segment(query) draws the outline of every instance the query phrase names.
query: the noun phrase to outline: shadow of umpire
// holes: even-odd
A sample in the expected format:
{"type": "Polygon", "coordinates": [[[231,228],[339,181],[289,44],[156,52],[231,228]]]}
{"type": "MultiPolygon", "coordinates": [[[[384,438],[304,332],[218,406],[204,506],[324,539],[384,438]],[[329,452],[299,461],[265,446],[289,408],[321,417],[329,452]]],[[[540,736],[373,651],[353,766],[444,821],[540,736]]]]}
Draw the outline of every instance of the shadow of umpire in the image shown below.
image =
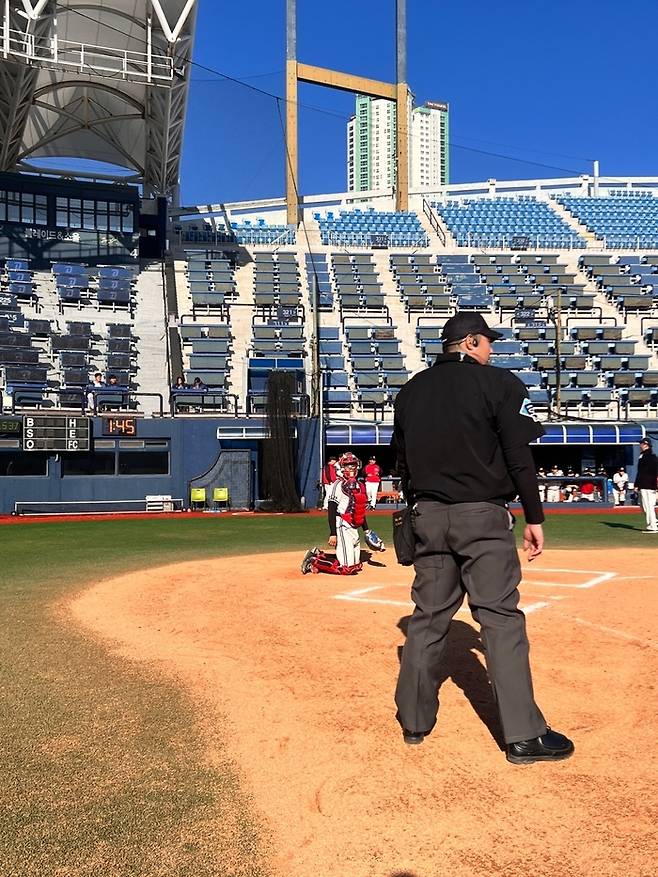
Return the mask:
{"type": "MultiPolygon", "coordinates": [[[[447,643],[440,670],[438,687],[439,693],[442,685],[449,677],[464,694],[500,749],[505,751],[505,743],[491,684],[486,671],[477,654],[486,655],[479,632],[465,622],[453,620],[447,635],[447,643]]],[[[406,638],[410,616],[403,616],[396,625],[406,638]]],[[[401,660],[402,646],[398,646],[398,660],[401,660]]]]}

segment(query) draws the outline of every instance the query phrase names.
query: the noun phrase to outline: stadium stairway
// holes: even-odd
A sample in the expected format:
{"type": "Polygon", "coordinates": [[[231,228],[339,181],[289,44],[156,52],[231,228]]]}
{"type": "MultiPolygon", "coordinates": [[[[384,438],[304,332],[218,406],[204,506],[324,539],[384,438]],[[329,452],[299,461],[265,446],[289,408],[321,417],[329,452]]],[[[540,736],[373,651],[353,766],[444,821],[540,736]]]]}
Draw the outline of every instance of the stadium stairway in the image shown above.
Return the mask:
{"type": "MultiPolygon", "coordinates": [[[[138,275],[136,281],[136,298],[134,318],[134,324],[138,327],[140,368],[139,375],[139,393],[160,393],[163,397],[165,409],[168,409],[169,385],[167,370],[165,307],[165,292],[161,264],[155,262],[146,266],[138,275]]],[[[159,404],[157,398],[139,396],[139,408],[148,416],[159,412],[159,404]]]]}
{"type": "Polygon", "coordinates": [[[553,199],[547,198],[540,200],[545,200],[551,209],[556,213],[566,222],[586,241],[588,249],[593,247],[597,248],[600,247],[600,242],[596,238],[595,234],[591,231],[575,217],[563,206],[553,199]]]}
{"type": "Polygon", "coordinates": [[[454,253],[458,251],[456,241],[443,219],[430,205],[428,205],[437,223],[445,236],[445,246],[441,241],[438,235],[429,219],[422,210],[415,211],[424,230],[429,237],[430,243],[430,249],[434,252],[448,250],[454,253]]]}
{"type": "Polygon", "coordinates": [[[407,313],[398,293],[397,286],[390,267],[390,250],[373,250],[372,254],[374,263],[384,290],[384,297],[385,303],[389,310],[392,323],[396,326],[396,337],[400,342],[401,351],[404,358],[405,366],[410,373],[414,373],[425,367],[420,350],[416,345],[415,331],[417,318],[409,322],[407,313]]]}
{"type": "Polygon", "coordinates": [[[189,289],[189,285],[186,271],[187,265],[187,261],[177,260],[174,264],[174,273],[176,289],[176,298],[179,318],[185,314],[190,314],[192,310],[192,304],[189,289]]]}
{"type": "Polygon", "coordinates": [[[321,252],[325,249],[322,243],[319,222],[310,215],[304,217],[304,223],[297,228],[297,253],[300,266],[303,264],[303,254],[308,251],[315,252],[321,252]]]}
{"type": "MultiPolygon", "coordinates": [[[[230,385],[229,392],[238,396],[238,404],[241,411],[246,410],[247,398],[247,361],[252,338],[252,318],[254,314],[254,285],[255,263],[253,260],[235,269],[235,278],[238,306],[230,307],[230,316],[231,330],[234,340],[234,348],[230,378],[230,385]]],[[[249,250],[251,257],[255,253],[249,250]]]]}

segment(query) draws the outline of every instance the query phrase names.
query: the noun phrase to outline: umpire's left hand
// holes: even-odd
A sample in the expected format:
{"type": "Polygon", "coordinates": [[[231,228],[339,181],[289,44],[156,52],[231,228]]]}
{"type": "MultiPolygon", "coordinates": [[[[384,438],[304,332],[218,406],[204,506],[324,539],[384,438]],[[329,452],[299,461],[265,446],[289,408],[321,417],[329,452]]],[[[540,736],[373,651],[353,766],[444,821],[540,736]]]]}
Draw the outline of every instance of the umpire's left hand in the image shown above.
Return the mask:
{"type": "Polygon", "coordinates": [[[543,551],[544,543],[543,529],[541,524],[527,524],[524,530],[523,539],[523,550],[528,552],[527,558],[529,562],[540,555],[543,551]]]}

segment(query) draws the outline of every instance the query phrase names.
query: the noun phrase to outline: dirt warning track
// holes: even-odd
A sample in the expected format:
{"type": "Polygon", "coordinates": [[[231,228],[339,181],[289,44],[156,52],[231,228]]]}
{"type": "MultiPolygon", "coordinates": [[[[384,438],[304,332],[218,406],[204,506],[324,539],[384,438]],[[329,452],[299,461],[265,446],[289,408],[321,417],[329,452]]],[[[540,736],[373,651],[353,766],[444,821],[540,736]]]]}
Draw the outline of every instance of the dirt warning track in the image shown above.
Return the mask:
{"type": "Polygon", "coordinates": [[[103,639],[111,650],[177,678],[198,701],[200,726],[212,720],[207,703],[227,717],[228,745],[245,785],[272,832],[273,873],[282,877],[469,877],[482,874],[532,877],[654,877],[658,852],[658,761],[655,757],[658,653],[658,579],[655,575],[655,551],[647,550],[549,551],[526,569],[521,601],[527,613],[537,702],[554,728],[573,737],[577,752],[569,762],[513,767],[504,758],[478,634],[466,609],[457,615],[451,631],[438,725],[421,747],[405,747],[394,714],[393,695],[406,618],[410,613],[410,572],[396,565],[392,552],[381,555],[357,577],[301,576],[301,552],[191,562],[123,576],[94,586],[71,604],[75,619],[103,639]]]}

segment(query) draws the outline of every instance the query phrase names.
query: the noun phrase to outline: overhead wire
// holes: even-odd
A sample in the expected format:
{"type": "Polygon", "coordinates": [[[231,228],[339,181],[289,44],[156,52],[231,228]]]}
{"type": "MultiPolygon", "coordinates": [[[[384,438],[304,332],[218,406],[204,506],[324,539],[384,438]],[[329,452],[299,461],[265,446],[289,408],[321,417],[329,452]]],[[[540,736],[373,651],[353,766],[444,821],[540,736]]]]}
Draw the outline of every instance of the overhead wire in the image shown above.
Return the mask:
{"type": "MultiPolygon", "coordinates": [[[[258,78],[275,74],[283,71],[272,71],[272,73],[256,74],[252,77],[237,78],[195,60],[189,55],[184,55],[181,60],[220,79],[196,80],[190,79],[190,83],[195,82],[216,82],[225,81],[238,85],[279,102],[289,103],[287,98],[246,82],[246,78],[258,78]]],[[[517,162],[577,176],[582,172],[501,153],[478,149],[461,144],[453,140],[448,140],[449,147],[484,155],[504,160],[517,162]]],[[[322,107],[296,101],[297,106],[301,108],[339,119],[345,123],[352,117],[322,107]]],[[[99,20],[87,14],[76,8],[57,4],[57,8],[67,12],[71,12],[96,24],[100,24],[99,20]]],[[[102,26],[119,34],[127,39],[131,38],[130,34],[113,25],[103,22],[102,26]]],[[[412,143],[415,136],[409,131],[409,138],[412,143]]],[[[431,143],[437,145],[442,141],[431,139],[431,143]]],[[[576,160],[591,161],[588,159],[579,159],[572,157],[576,160]]],[[[523,147],[507,146],[514,149],[523,147]]],[[[558,154],[546,152],[546,154],[558,154]]]]}

